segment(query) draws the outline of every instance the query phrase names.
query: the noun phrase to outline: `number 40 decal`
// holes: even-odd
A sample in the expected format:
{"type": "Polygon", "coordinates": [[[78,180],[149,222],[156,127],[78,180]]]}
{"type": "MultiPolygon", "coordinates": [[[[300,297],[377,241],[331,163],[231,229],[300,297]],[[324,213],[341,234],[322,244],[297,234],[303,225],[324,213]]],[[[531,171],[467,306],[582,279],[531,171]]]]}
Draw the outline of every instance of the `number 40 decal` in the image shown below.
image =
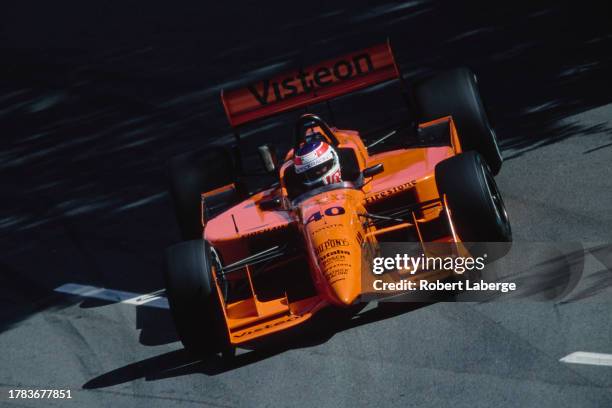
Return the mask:
{"type": "Polygon", "coordinates": [[[306,224],[306,225],[314,221],[317,221],[321,220],[324,216],[337,216],[345,213],[345,209],[343,207],[337,206],[333,206],[335,207],[330,207],[325,210],[323,214],[322,215],[320,211],[318,211],[314,213],[307,219],[306,224]]]}

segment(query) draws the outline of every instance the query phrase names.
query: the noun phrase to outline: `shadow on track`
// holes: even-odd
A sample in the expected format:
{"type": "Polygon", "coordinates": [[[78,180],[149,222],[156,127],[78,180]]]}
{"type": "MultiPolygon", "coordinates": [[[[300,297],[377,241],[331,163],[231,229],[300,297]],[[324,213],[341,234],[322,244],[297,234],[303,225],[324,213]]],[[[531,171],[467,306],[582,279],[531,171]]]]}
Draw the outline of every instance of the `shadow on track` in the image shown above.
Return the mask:
{"type": "Polygon", "coordinates": [[[324,343],[336,334],[346,330],[377,321],[383,320],[427,306],[428,303],[392,303],[379,303],[377,307],[358,313],[351,318],[344,314],[340,315],[332,310],[323,311],[309,322],[290,331],[278,333],[271,337],[257,342],[251,349],[239,354],[232,358],[224,358],[216,355],[203,360],[195,359],[184,349],[173,351],[121,367],[92,379],[83,385],[83,389],[92,389],[109,387],[143,378],[148,381],[153,381],[193,374],[203,374],[212,376],[253,364],[292,349],[306,348],[311,347],[324,343]]]}

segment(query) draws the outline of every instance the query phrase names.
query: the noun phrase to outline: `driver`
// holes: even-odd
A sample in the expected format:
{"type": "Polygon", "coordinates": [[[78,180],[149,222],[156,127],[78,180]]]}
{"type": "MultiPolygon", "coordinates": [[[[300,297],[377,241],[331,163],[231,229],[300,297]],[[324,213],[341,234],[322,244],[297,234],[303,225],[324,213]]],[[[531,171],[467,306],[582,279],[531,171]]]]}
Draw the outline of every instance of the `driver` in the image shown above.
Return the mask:
{"type": "Polygon", "coordinates": [[[341,170],[338,155],[334,148],[329,144],[321,140],[311,139],[299,147],[295,153],[294,158],[295,172],[300,177],[303,184],[308,190],[317,187],[325,185],[341,182],[341,170]]]}

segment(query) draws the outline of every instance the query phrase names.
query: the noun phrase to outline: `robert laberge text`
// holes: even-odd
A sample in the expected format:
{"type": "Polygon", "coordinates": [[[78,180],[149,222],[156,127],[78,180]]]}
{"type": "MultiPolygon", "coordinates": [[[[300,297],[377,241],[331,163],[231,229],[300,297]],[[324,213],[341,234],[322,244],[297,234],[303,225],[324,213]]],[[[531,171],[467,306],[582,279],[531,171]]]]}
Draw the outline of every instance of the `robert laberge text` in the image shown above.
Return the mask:
{"type": "Polygon", "coordinates": [[[468,280],[455,282],[431,281],[423,279],[416,281],[411,281],[405,279],[395,282],[385,282],[382,280],[375,280],[373,283],[373,289],[377,291],[413,291],[418,290],[425,291],[429,290],[434,291],[496,291],[505,293],[516,290],[516,283],[512,282],[487,282],[483,280],[473,281],[468,280]]]}

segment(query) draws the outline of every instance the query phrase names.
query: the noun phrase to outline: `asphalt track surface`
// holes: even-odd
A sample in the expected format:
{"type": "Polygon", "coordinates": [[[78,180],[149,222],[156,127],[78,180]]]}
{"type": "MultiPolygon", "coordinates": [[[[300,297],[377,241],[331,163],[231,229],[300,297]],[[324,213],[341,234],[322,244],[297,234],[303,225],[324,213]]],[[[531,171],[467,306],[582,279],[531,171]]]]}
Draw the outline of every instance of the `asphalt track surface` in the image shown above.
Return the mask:
{"type": "Polygon", "coordinates": [[[395,40],[401,65],[412,74],[458,65],[469,65],[479,74],[482,91],[498,130],[506,163],[497,179],[511,217],[515,241],[609,246],[612,241],[612,97],[609,93],[612,40],[604,9],[570,7],[551,3],[488,7],[415,1],[403,4],[302,5],[291,11],[279,5],[206,8],[196,3],[179,10],[154,2],[141,7],[73,4],[30,12],[32,5],[20,1],[4,12],[2,86],[0,97],[0,198],[0,240],[0,406],[220,406],[467,406],[612,407],[612,367],[564,364],[558,360],[577,350],[612,354],[612,281],[609,258],[588,258],[582,285],[560,302],[458,303],[371,305],[350,321],[325,316],[316,325],[270,341],[256,352],[241,351],[233,362],[192,360],[177,341],[167,309],[157,307],[62,294],[53,289],[72,283],[134,294],[151,293],[162,288],[160,267],[163,249],[179,239],[163,181],[164,163],[172,155],[230,138],[217,96],[219,90],[247,72],[246,80],[304,61],[310,62],[375,43],[389,34],[395,40]],[[72,401],[7,400],[8,388],[72,389],[72,401]]]}

